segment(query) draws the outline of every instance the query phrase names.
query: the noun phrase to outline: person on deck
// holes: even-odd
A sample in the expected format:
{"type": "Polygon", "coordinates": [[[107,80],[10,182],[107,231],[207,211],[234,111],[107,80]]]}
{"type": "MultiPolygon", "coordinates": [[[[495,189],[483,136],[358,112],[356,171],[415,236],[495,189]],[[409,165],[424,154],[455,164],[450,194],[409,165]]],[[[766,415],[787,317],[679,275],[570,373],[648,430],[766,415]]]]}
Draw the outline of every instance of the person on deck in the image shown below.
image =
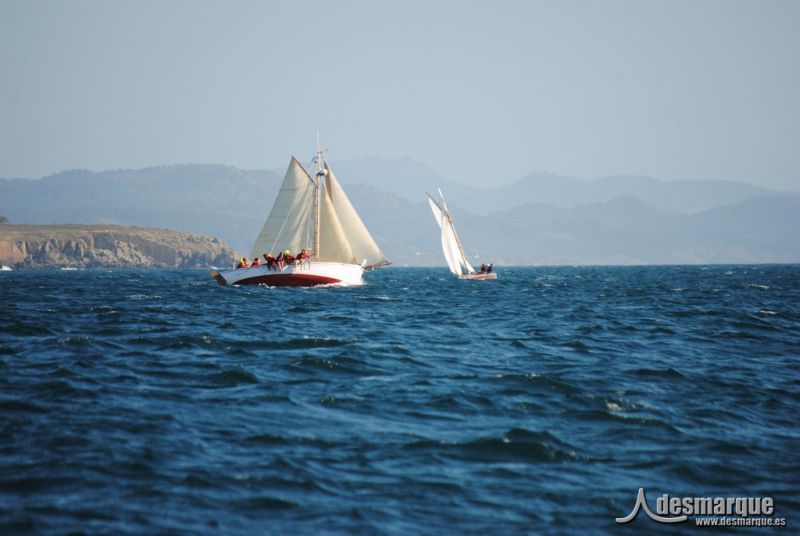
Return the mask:
{"type": "Polygon", "coordinates": [[[284,252],[280,252],[276,259],[276,262],[277,270],[282,271],[284,267],[286,261],[284,252]]]}
{"type": "Polygon", "coordinates": [[[261,263],[259,258],[257,257],[256,256],[250,265],[252,267],[261,266],[261,263]]]}
{"type": "Polygon", "coordinates": [[[276,260],[274,256],[270,253],[263,255],[266,262],[269,270],[275,270],[276,268],[276,260]]]}
{"type": "Polygon", "coordinates": [[[290,251],[291,250],[285,250],[283,254],[285,263],[289,265],[294,264],[295,258],[290,251]]]}
{"type": "Polygon", "coordinates": [[[245,258],[241,258],[238,262],[235,268],[238,269],[247,267],[248,264],[246,259],[245,258]]]}
{"type": "Polygon", "coordinates": [[[491,273],[493,269],[493,264],[490,264],[487,266],[486,273],[491,273]]]}
{"type": "Polygon", "coordinates": [[[307,260],[305,259],[310,259],[310,256],[306,251],[304,247],[297,255],[296,258],[298,264],[302,264],[307,260]]]}

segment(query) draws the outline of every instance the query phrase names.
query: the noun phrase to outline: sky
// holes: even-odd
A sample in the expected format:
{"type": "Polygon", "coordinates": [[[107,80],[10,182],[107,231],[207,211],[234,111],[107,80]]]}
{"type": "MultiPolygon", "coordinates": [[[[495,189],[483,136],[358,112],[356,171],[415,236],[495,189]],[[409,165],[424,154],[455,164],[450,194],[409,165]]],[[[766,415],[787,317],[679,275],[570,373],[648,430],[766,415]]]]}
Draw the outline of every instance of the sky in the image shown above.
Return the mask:
{"type": "Polygon", "coordinates": [[[512,182],[527,173],[541,171],[590,179],[616,174],[648,175],[667,180],[724,179],[744,181],[774,189],[800,190],[800,2],[794,1],[446,1],[56,1],[0,0],[0,177],[36,178],[67,169],[102,170],[185,163],[221,163],[245,169],[284,168],[292,153],[306,161],[315,151],[318,130],[330,161],[406,157],[425,163],[450,180],[486,186],[512,182]]]}

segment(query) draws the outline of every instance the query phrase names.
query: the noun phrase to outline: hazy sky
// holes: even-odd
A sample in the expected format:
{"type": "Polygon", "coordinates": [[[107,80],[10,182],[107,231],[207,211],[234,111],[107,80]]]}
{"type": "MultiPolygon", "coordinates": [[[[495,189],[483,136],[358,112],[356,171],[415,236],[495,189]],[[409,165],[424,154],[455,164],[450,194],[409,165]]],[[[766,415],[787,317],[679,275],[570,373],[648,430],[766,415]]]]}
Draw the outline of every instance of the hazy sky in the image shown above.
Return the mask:
{"type": "Polygon", "coordinates": [[[800,1],[613,1],[563,2],[439,1],[353,2],[43,1],[0,0],[0,177],[37,177],[70,168],[111,169],[178,163],[222,163],[244,168],[282,168],[292,153],[306,159],[313,153],[318,128],[331,161],[368,157],[409,157],[426,163],[446,177],[468,183],[505,183],[536,170],[593,178],[616,173],[646,174],[665,179],[733,178],[775,188],[800,190],[800,1]]]}

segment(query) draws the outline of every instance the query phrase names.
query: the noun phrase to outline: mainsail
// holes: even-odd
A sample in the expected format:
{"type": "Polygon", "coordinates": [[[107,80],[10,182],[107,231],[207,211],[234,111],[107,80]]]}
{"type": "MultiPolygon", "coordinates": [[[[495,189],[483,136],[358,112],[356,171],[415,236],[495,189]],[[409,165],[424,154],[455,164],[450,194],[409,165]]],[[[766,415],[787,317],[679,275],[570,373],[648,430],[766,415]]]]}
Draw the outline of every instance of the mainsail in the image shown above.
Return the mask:
{"type": "Polygon", "coordinates": [[[451,216],[445,204],[443,196],[440,190],[441,206],[428,194],[428,201],[434,216],[441,229],[441,240],[443,252],[447,263],[452,273],[457,276],[476,273],[474,268],[470,265],[465,256],[451,216]]]}
{"type": "Polygon", "coordinates": [[[294,253],[303,248],[312,249],[314,228],[313,210],[315,191],[315,184],[309,175],[296,158],[292,157],[280,190],[267,219],[250,253],[251,258],[259,257],[263,253],[271,253],[277,256],[280,251],[289,250],[294,253]]]}
{"type": "Polygon", "coordinates": [[[282,185],[271,211],[253,247],[250,256],[254,257],[271,252],[275,254],[288,249],[295,254],[303,248],[312,252],[312,258],[318,261],[363,264],[366,268],[390,264],[364,225],[326,162],[320,162],[315,181],[293,156],[282,185]]]}

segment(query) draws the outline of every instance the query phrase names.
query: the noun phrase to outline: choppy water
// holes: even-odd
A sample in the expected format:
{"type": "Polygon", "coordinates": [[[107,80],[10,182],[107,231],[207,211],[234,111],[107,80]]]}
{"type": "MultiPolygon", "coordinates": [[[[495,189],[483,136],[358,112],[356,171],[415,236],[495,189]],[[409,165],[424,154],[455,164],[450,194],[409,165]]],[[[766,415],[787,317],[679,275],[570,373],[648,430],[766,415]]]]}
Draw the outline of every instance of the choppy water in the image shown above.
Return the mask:
{"type": "MultiPolygon", "coordinates": [[[[220,287],[201,271],[19,271],[0,274],[0,533],[205,533],[602,533],[621,528],[613,520],[630,512],[639,486],[647,489],[651,507],[658,496],[773,496],[776,514],[800,524],[800,266],[715,266],[695,267],[499,269],[500,279],[492,282],[454,281],[441,269],[385,269],[368,274],[368,284],[357,288],[283,289],[220,287]]],[[[679,533],[682,528],[657,524],[640,514],[630,529],[679,533]]]]}

